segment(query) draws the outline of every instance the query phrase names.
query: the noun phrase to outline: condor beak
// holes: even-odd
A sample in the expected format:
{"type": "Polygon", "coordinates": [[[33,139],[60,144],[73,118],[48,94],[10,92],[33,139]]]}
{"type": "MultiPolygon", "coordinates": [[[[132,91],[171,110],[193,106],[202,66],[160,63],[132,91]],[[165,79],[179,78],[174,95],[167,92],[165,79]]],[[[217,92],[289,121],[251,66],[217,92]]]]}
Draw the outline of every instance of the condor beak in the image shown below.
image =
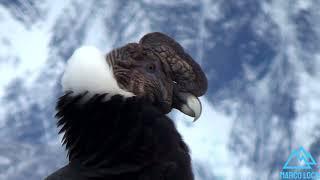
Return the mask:
{"type": "Polygon", "coordinates": [[[174,108],[178,109],[179,110],[185,114],[195,118],[194,119],[193,122],[194,122],[200,117],[202,110],[202,106],[200,101],[197,97],[190,93],[181,92],[177,94],[176,93],[173,104],[174,108]]]}

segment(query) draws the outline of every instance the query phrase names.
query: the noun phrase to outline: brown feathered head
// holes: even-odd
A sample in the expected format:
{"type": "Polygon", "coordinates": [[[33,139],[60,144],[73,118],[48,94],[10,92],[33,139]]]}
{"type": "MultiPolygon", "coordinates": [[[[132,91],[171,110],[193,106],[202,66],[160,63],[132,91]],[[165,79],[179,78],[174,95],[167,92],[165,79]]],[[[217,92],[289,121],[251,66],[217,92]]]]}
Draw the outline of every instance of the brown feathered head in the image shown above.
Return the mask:
{"type": "Polygon", "coordinates": [[[147,98],[149,100],[164,113],[168,113],[175,108],[192,117],[199,118],[201,111],[201,104],[198,97],[203,95],[207,89],[207,80],[205,75],[198,64],[194,61],[190,55],[186,53],[179,43],[166,35],[158,32],[145,34],[138,43],[130,43],[122,47],[113,50],[105,56],[94,48],[90,47],[81,48],[75,52],[69,61],[67,68],[63,77],[63,87],[65,91],[87,91],[93,93],[99,93],[120,94],[125,97],[136,96],[147,98]]]}

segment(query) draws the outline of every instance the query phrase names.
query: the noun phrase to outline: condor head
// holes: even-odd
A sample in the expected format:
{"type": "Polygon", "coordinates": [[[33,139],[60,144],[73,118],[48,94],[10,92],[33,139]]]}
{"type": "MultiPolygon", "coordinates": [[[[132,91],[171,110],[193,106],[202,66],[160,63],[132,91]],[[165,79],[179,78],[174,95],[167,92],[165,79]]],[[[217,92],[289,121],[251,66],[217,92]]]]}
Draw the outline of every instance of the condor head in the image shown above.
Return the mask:
{"type": "Polygon", "coordinates": [[[109,96],[119,94],[125,97],[137,96],[148,99],[160,110],[164,113],[168,113],[175,108],[186,114],[195,118],[195,120],[199,118],[201,113],[201,103],[198,97],[203,95],[207,89],[207,80],[205,75],[198,64],[183,49],[180,44],[171,38],[161,33],[156,32],[147,34],[141,39],[139,43],[130,43],[122,47],[116,49],[105,55],[93,47],[84,47],[77,49],[70,59],[62,79],[62,84],[64,91],[72,91],[76,93],[80,93],[86,91],[93,94],[109,93],[109,96]]]}

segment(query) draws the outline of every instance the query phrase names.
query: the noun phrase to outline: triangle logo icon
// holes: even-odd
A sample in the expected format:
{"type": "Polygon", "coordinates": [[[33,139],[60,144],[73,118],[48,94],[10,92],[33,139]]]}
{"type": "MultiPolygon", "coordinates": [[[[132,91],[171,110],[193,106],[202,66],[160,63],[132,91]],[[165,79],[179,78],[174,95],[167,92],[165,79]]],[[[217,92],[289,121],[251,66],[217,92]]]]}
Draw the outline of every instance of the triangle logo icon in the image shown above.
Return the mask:
{"type": "Polygon", "coordinates": [[[293,150],[290,155],[288,159],[283,167],[283,169],[304,169],[312,169],[312,165],[316,165],[316,161],[314,159],[311,154],[302,147],[301,147],[297,150],[293,150]]]}

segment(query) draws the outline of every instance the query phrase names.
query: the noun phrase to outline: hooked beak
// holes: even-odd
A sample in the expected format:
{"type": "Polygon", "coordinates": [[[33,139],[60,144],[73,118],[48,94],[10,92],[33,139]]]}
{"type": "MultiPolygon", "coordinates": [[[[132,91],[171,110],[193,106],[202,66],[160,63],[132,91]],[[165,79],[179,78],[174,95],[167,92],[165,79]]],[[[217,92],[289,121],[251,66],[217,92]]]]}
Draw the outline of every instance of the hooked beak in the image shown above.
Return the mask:
{"type": "Polygon", "coordinates": [[[194,119],[193,122],[194,122],[200,117],[202,110],[202,106],[200,101],[197,97],[190,93],[181,92],[177,94],[176,95],[174,99],[173,106],[173,107],[179,110],[185,114],[195,118],[194,119]]]}

